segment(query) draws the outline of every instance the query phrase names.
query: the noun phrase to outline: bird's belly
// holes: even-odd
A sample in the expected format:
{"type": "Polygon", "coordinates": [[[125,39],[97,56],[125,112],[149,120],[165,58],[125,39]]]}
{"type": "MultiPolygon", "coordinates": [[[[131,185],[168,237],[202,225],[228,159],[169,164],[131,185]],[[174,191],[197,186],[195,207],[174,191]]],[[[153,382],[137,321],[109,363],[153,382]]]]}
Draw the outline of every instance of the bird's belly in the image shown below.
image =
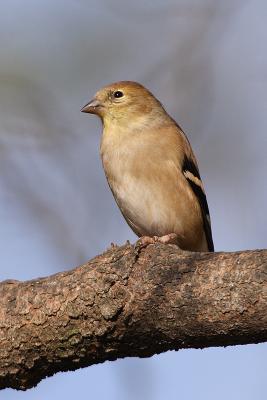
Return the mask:
{"type": "Polygon", "coordinates": [[[115,199],[122,213],[128,224],[138,236],[161,236],[174,233],[178,236],[177,244],[183,249],[198,251],[206,249],[206,242],[204,234],[202,216],[200,207],[189,185],[183,181],[185,179],[181,171],[176,167],[175,162],[163,158],[160,162],[160,157],[156,157],[157,153],[152,153],[146,158],[139,156],[138,152],[131,145],[131,151],[119,149],[116,154],[102,151],[102,160],[106,176],[115,199]]]}
{"type": "Polygon", "coordinates": [[[128,224],[138,236],[161,236],[170,233],[176,233],[181,237],[185,236],[185,226],[184,222],[187,217],[187,211],[183,197],[183,193],[179,193],[178,188],[168,188],[169,193],[166,193],[163,187],[155,182],[142,181],[142,179],[138,179],[128,176],[125,181],[114,183],[110,185],[117,203],[128,224]]]}

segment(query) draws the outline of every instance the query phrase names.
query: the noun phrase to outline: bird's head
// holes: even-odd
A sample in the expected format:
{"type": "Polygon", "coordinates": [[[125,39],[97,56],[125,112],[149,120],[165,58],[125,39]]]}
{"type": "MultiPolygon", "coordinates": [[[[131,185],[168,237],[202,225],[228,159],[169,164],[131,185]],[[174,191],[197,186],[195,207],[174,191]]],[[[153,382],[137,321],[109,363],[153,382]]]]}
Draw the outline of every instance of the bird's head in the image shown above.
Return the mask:
{"type": "Polygon", "coordinates": [[[90,102],[81,109],[82,112],[94,114],[98,115],[101,119],[104,125],[116,124],[125,125],[134,124],[139,125],[143,123],[146,124],[146,120],[152,120],[161,116],[166,118],[166,114],[161,104],[152,94],[152,93],[140,84],[132,81],[121,81],[104,87],[98,91],[90,102]]]}

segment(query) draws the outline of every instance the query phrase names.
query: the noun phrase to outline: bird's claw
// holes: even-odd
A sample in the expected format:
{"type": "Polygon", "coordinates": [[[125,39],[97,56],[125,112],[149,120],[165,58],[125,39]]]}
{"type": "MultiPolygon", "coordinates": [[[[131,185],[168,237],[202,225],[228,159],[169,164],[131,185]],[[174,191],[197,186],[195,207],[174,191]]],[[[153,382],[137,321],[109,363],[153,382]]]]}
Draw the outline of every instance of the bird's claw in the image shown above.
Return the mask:
{"type": "Polygon", "coordinates": [[[135,249],[140,250],[147,247],[148,245],[157,243],[168,244],[177,244],[177,236],[175,233],[171,233],[163,236],[156,236],[150,237],[148,236],[144,236],[138,239],[135,245],[135,249]]]}
{"type": "Polygon", "coordinates": [[[142,249],[147,247],[148,245],[153,244],[157,241],[155,240],[156,236],[152,237],[146,236],[142,236],[142,237],[138,239],[134,246],[136,250],[140,251],[142,249]]]}

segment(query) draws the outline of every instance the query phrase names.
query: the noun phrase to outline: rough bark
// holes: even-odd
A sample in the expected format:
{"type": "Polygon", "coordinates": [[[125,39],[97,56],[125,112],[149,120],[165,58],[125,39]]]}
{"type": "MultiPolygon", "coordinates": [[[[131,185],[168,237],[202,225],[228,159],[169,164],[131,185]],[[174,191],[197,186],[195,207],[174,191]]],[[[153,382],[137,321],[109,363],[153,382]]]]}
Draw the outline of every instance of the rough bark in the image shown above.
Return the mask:
{"type": "Polygon", "coordinates": [[[0,284],[0,388],[10,387],[24,390],[37,384],[41,379],[58,371],[73,370],[84,366],[128,356],[146,357],[168,350],[193,347],[198,348],[262,342],[267,340],[266,291],[267,250],[248,251],[233,253],[196,253],[182,252],[173,245],[155,244],[138,252],[130,245],[113,248],[76,269],[40,279],[25,282],[5,281],[0,284]]]}

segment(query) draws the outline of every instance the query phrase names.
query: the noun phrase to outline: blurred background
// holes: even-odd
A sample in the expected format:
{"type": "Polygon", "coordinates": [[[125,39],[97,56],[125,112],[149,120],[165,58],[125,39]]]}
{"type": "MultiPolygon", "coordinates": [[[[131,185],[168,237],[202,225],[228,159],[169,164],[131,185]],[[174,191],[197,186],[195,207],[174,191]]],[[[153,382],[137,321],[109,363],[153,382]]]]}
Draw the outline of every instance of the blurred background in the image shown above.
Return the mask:
{"type": "MultiPolygon", "coordinates": [[[[266,185],[267,153],[267,2],[263,0],[162,0],[126,2],[122,0],[1,0],[0,29],[1,58],[0,63],[0,248],[1,254],[0,279],[31,279],[71,268],[104,251],[112,242],[123,244],[128,239],[133,242],[136,238],[122,218],[106,183],[99,156],[101,125],[96,117],[81,114],[79,110],[101,86],[116,80],[137,80],[149,88],[161,101],[186,132],[197,155],[209,202],[216,250],[232,251],[267,247],[266,185]]],[[[126,359],[94,366],[69,373],[60,373],[43,381],[35,388],[24,393],[8,390],[0,392],[0,400],[28,400],[65,398],[123,400],[143,399],[258,400],[266,398],[267,384],[267,345],[260,344],[225,348],[169,352],[147,359],[126,359]]]]}

